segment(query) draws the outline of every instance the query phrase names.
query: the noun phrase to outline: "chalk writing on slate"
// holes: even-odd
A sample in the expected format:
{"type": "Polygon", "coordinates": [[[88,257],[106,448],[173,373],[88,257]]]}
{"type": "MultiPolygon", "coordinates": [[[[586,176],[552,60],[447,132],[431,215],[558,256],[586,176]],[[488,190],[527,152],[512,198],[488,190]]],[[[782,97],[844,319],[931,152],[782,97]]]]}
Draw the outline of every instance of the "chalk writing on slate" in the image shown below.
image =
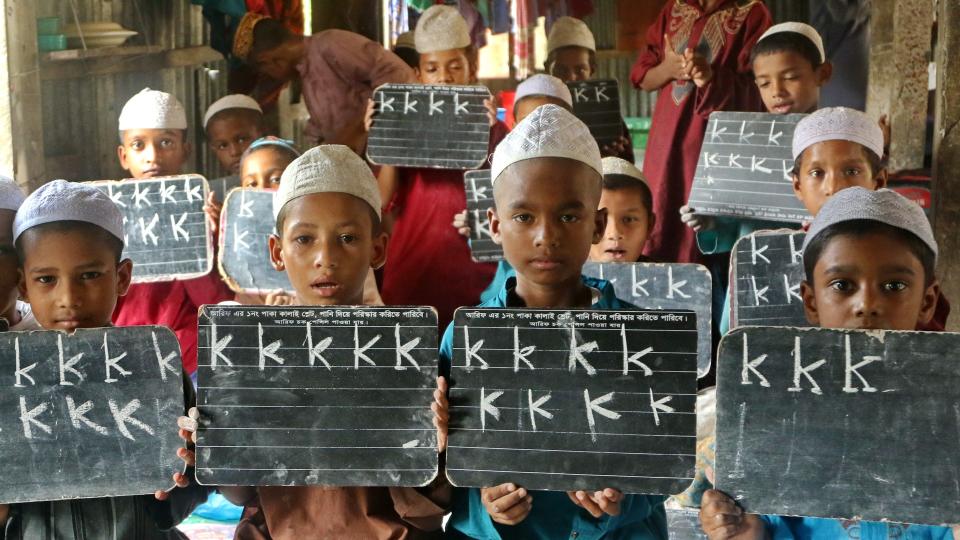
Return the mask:
{"type": "Polygon", "coordinates": [[[287,307],[283,308],[203,306],[199,319],[198,407],[202,413],[197,445],[197,479],[203,484],[217,485],[423,486],[435,478],[438,468],[436,432],[430,407],[438,373],[436,313],[430,308],[287,307]]]}
{"type": "Polygon", "coordinates": [[[285,272],[275,270],[270,262],[268,240],[275,230],[275,222],[272,209],[273,191],[254,189],[234,189],[228,193],[221,214],[221,225],[219,238],[220,246],[218,265],[219,272],[229,287],[236,292],[253,294],[280,289],[292,292],[293,288],[285,272]]]}
{"type": "Polygon", "coordinates": [[[593,80],[567,83],[573,99],[574,114],[585,123],[600,146],[616,142],[623,134],[623,120],[621,114],[619,91],[619,83],[615,80],[593,80]]]}
{"type": "Polygon", "coordinates": [[[12,332],[0,334],[0,413],[0,457],[4,464],[4,480],[0,487],[0,504],[94,497],[140,495],[171,487],[171,475],[184,467],[175,452],[182,442],[177,435],[176,419],[184,413],[183,381],[178,341],[168,328],[147,326],[78,330],[72,335],[54,331],[12,332]]]}
{"type": "Polygon", "coordinates": [[[696,315],[692,312],[489,310],[460,308],[456,313],[451,379],[451,418],[446,475],[455,486],[484,487],[512,481],[533,490],[560,490],[616,488],[626,493],[670,494],[682,491],[690,483],[694,469],[696,434],[696,379],[697,345],[696,315]]]}
{"type": "Polygon", "coordinates": [[[805,115],[799,114],[783,115],[741,112],[714,112],[710,116],[688,202],[698,213],[763,220],[798,222],[812,218],[794,193],[790,173],[794,165],[791,145],[795,126],[805,115]]]}
{"type": "Polygon", "coordinates": [[[123,256],[133,261],[133,279],[134,283],[193,279],[208,274],[213,269],[213,254],[212,237],[203,207],[209,190],[206,179],[198,175],[183,175],[153,179],[91,182],[98,188],[107,193],[124,215],[125,246],[123,256]]]}
{"type": "Polygon", "coordinates": [[[740,239],[734,247],[731,262],[733,273],[731,297],[731,328],[743,326],[809,326],[804,311],[800,285],[805,278],[802,257],[802,248],[805,236],[804,232],[760,231],[740,239]]]}
{"type": "Polygon", "coordinates": [[[698,351],[697,369],[699,378],[705,376],[710,371],[712,340],[711,334],[712,290],[712,281],[710,272],[703,265],[689,264],[612,263],[601,263],[587,262],[583,268],[583,274],[612,282],[618,297],[642,309],[655,310],[692,310],[697,315],[698,351]]]}
{"type": "Polygon", "coordinates": [[[465,185],[467,216],[467,223],[471,229],[470,246],[473,259],[478,262],[491,262],[503,259],[502,247],[493,241],[490,231],[487,210],[495,206],[493,194],[493,188],[489,170],[476,170],[465,172],[465,185]]]}
{"type": "Polygon", "coordinates": [[[233,189],[241,186],[241,180],[238,174],[229,176],[208,180],[209,187],[211,192],[215,193],[216,200],[222,204],[225,200],[226,195],[233,189]]]}
{"type": "Polygon", "coordinates": [[[708,538],[701,528],[699,517],[699,510],[691,508],[673,509],[675,508],[666,508],[668,536],[669,540],[707,540],[708,538]]]}
{"type": "Polygon", "coordinates": [[[960,382],[956,358],[944,352],[960,349],[959,334],[756,327],[735,329],[722,340],[718,364],[716,474],[717,488],[736,498],[747,511],[758,513],[930,524],[960,523],[960,442],[960,402],[956,390],[960,382]]]}
{"type": "Polygon", "coordinates": [[[482,86],[421,85],[414,84],[387,84],[377,88],[373,95],[377,111],[369,134],[367,156],[373,164],[413,167],[455,169],[477,169],[488,159],[490,126],[484,101],[491,98],[489,90],[482,86]]]}

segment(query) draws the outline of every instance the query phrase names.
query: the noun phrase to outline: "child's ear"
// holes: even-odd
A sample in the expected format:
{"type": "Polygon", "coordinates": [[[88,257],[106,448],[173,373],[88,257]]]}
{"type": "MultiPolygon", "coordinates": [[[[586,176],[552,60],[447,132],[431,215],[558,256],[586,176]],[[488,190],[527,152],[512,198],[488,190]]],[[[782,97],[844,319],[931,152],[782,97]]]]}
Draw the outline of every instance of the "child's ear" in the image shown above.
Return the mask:
{"type": "Polygon", "coordinates": [[[421,75],[421,71],[419,67],[415,67],[413,68],[415,76],[418,82],[422,83],[421,75]]]}
{"type": "Polygon", "coordinates": [[[129,171],[130,169],[127,162],[126,151],[124,144],[120,144],[117,148],[118,159],[121,167],[124,171],[129,171]]]}
{"type": "Polygon", "coordinates": [[[657,217],[655,213],[651,210],[649,211],[648,226],[648,236],[653,230],[657,222],[657,217]]]}
{"type": "Polygon", "coordinates": [[[285,264],[283,259],[281,239],[275,234],[270,234],[268,241],[268,247],[270,255],[271,264],[276,271],[285,271],[285,264]]]}
{"type": "Polygon", "coordinates": [[[817,68],[816,72],[818,84],[820,87],[824,86],[832,79],[833,71],[833,65],[831,61],[826,61],[817,68]]]}
{"type": "Polygon", "coordinates": [[[799,175],[796,170],[796,169],[790,173],[791,180],[794,193],[798,200],[803,201],[801,194],[800,187],[800,179],[799,175]]]}
{"type": "Polygon", "coordinates": [[[380,232],[379,234],[374,236],[372,240],[372,254],[370,266],[375,270],[381,269],[385,265],[387,254],[387,248],[388,234],[385,232],[380,232]]]}
{"type": "Polygon", "coordinates": [[[889,174],[887,169],[883,166],[878,172],[874,179],[876,186],[876,190],[882,189],[886,187],[888,183],[889,178],[889,174]]]}
{"type": "Polygon", "coordinates": [[[25,275],[22,268],[18,268],[18,288],[20,299],[24,302],[29,303],[26,285],[25,275]]]}
{"type": "Polygon", "coordinates": [[[940,286],[938,280],[934,279],[932,283],[928,286],[924,292],[923,300],[918,318],[917,325],[922,326],[929,324],[935,314],[940,294],[940,286]]]}
{"type": "Polygon", "coordinates": [[[805,315],[808,322],[813,326],[820,326],[819,315],[814,288],[814,287],[805,280],[802,281],[800,290],[803,301],[805,315]]]}
{"type": "Polygon", "coordinates": [[[500,225],[501,223],[495,208],[488,208],[487,212],[487,216],[489,223],[489,227],[492,239],[497,245],[501,245],[502,240],[501,239],[500,225]]]}
{"type": "Polygon", "coordinates": [[[118,296],[126,296],[132,281],[132,272],[133,264],[130,259],[124,259],[118,263],[117,270],[118,283],[117,290],[118,296]]]}
{"type": "Polygon", "coordinates": [[[606,208],[598,209],[594,218],[594,224],[595,228],[593,233],[592,244],[597,244],[601,242],[606,228],[608,213],[606,208]]]}

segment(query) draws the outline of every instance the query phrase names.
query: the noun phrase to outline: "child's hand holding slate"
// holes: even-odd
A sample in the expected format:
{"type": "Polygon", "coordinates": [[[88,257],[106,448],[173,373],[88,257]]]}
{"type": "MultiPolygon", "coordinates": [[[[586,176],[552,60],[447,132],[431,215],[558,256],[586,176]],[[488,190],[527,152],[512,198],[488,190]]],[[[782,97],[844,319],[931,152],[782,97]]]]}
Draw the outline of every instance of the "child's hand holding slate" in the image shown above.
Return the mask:
{"type": "Polygon", "coordinates": [[[497,110],[495,100],[492,98],[484,100],[483,102],[486,109],[489,125],[492,128],[497,122],[497,110]]]}
{"type": "Polygon", "coordinates": [[[444,452],[447,444],[447,440],[449,417],[449,408],[447,396],[448,385],[444,376],[437,379],[437,388],[434,392],[434,403],[430,404],[434,415],[433,423],[437,430],[438,452],[444,452]]]}
{"type": "Polygon", "coordinates": [[[467,211],[465,210],[454,215],[453,226],[461,236],[463,236],[469,239],[472,231],[467,219],[467,211]]]}
{"type": "Polygon", "coordinates": [[[758,515],[745,513],[728,495],[716,490],[706,490],[703,495],[700,513],[700,524],[710,540],[760,540],[768,537],[763,524],[758,515]]]}
{"type": "Polygon", "coordinates": [[[609,488],[592,493],[584,491],[571,491],[567,493],[572,502],[588,511],[595,518],[599,518],[605,515],[616,516],[620,514],[620,502],[623,498],[623,494],[617,490],[609,488]]]}
{"type": "MultiPolygon", "coordinates": [[[[182,416],[178,418],[177,422],[179,430],[178,434],[188,447],[186,448],[178,448],[177,455],[186,465],[186,467],[195,467],[195,454],[192,448],[196,442],[196,432],[198,424],[199,414],[197,407],[191,407],[187,416],[182,416]]],[[[186,474],[177,472],[172,476],[177,488],[185,488],[189,486],[190,480],[186,474]]],[[[162,501],[167,500],[170,495],[170,491],[159,491],[155,492],[155,499],[162,501]]]]}
{"type": "Polygon", "coordinates": [[[219,228],[221,212],[222,212],[222,205],[217,201],[215,192],[211,190],[204,205],[203,209],[207,216],[210,223],[210,229],[213,234],[216,235],[219,228]]]}
{"type": "Polygon", "coordinates": [[[530,512],[532,505],[532,496],[528,494],[527,490],[512,483],[508,483],[493,487],[481,489],[481,496],[485,509],[495,522],[506,525],[515,525],[523,521],[530,512]]]}
{"type": "Polygon", "coordinates": [[[699,232],[714,229],[716,224],[715,219],[711,216],[701,214],[697,214],[694,208],[686,205],[680,208],[681,220],[682,222],[693,230],[699,232]]]}

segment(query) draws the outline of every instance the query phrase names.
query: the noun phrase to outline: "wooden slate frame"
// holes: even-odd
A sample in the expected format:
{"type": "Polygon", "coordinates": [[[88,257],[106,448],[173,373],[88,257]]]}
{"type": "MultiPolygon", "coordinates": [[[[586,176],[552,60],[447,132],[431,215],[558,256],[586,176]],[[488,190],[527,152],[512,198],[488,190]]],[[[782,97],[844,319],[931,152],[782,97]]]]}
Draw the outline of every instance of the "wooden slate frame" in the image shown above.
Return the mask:
{"type": "Polygon", "coordinates": [[[791,146],[795,126],[805,115],[800,114],[780,115],[765,113],[731,112],[714,112],[710,116],[689,197],[688,204],[702,214],[761,220],[799,223],[812,218],[793,192],[790,173],[794,165],[791,146]]]}
{"type": "Polygon", "coordinates": [[[272,205],[274,192],[269,190],[236,188],[230,191],[224,200],[220,222],[218,270],[225,283],[235,292],[247,294],[262,294],[279,289],[293,293],[293,288],[285,271],[276,271],[270,262],[268,239],[275,231],[272,205]]]}
{"type": "Polygon", "coordinates": [[[693,310],[697,317],[698,349],[697,370],[700,379],[709,373],[712,360],[712,275],[703,265],[670,263],[603,263],[587,262],[582,269],[584,275],[607,280],[613,285],[618,298],[645,310],[693,310]]]}
{"type": "Polygon", "coordinates": [[[460,308],[455,315],[450,398],[451,415],[446,467],[447,477],[456,486],[481,487],[513,482],[533,490],[596,490],[611,486],[626,493],[668,494],[683,491],[693,478],[696,440],[696,314],[688,312],[479,309],[460,308]]]}
{"type": "Polygon", "coordinates": [[[805,314],[799,286],[805,278],[802,255],[805,232],[781,230],[777,231],[758,231],[740,239],[733,248],[731,259],[731,304],[730,329],[745,326],[787,326],[802,327],[809,326],[805,314]]]}
{"type": "Polygon", "coordinates": [[[619,81],[612,79],[599,79],[566,83],[573,99],[573,112],[588,128],[600,147],[617,142],[623,134],[623,119],[621,115],[619,88],[619,81]]]}
{"type": "Polygon", "coordinates": [[[207,485],[426,486],[438,473],[437,438],[430,407],[438,375],[436,311],[424,307],[202,306],[199,319],[198,406],[201,416],[197,440],[197,481],[207,485]]]}
{"type": "Polygon", "coordinates": [[[368,138],[367,157],[373,164],[423,168],[457,169],[462,170],[480,168],[489,156],[490,125],[483,101],[492,98],[489,90],[482,85],[467,86],[404,84],[385,84],[374,90],[373,97],[377,111],[368,138]]]}
{"type": "Polygon", "coordinates": [[[147,179],[129,179],[117,181],[95,181],[90,183],[110,196],[117,204],[123,214],[126,239],[123,256],[133,261],[133,283],[144,283],[194,279],[208,274],[212,271],[214,257],[212,233],[203,207],[209,192],[208,183],[203,176],[191,174],[147,179]],[[163,233],[171,234],[177,244],[183,237],[188,245],[184,247],[165,248],[160,246],[159,241],[168,237],[163,233]],[[176,219],[173,213],[163,214],[171,220],[159,219],[160,213],[151,209],[173,207],[181,219],[176,219]],[[170,259],[170,249],[186,253],[186,259],[170,259]],[[181,272],[172,267],[182,263],[191,263],[181,272]],[[199,245],[199,238],[205,239],[203,245],[199,245]]]}
{"type": "Polygon", "coordinates": [[[945,352],[960,349],[960,334],[941,333],[808,329],[776,327],[747,327],[732,331],[721,342],[718,366],[716,466],[717,489],[732,495],[748,512],[927,524],[960,523],[960,489],[957,482],[960,467],[960,374],[955,357],[945,352]]]}
{"type": "Polygon", "coordinates": [[[504,259],[502,247],[494,241],[491,236],[487,214],[488,209],[494,207],[493,188],[489,169],[467,171],[464,176],[466,200],[467,222],[471,230],[469,244],[473,260],[477,262],[496,262],[504,259]]]}
{"type": "Polygon", "coordinates": [[[185,470],[175,451],[183,445],[177,434],[177,417],[184,414],[183,378],[178,340],[168,328],[156,326],[80,329],[71,335],[56,331],[0,332],[0,410],[0,455],[5,465],[4,481],[0,486],[0,504],[101,497],[144,495],[172,487],[171,474],[185,470]]]}

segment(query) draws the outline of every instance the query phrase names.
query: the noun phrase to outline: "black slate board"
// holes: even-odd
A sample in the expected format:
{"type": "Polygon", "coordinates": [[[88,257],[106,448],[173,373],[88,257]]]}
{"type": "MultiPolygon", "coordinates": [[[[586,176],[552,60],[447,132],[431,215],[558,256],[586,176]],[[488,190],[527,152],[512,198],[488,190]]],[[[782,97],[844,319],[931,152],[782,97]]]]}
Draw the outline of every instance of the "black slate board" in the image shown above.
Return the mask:
{"type": "Polygon", "coordinates": [[[55,331],[9,332],[0,335],[0,412],[0,459],[4,464],[4,480],[0,486],[0,503],[7,503],[146,494],[172,486],[171,475],[184,467],[176,452],[182,443],[177,434],[176,418],[184,413],[183,382],[178,341],[168,328],[152,326],[78,330],[71,336],[55,331]]]}
{"type": "Polygon", "coordinates": [[[198,407],[202,413],[197,446],[197,480],[206,485],[424,486],[435,478],[438,467],[436,432],[430,407],[438,373],[436,313],[430,308],[403,308],[203,306],[199,326],[198,407]]]}
{"type": "Polygon", "coordinates": [[[272,207],[274,191],[255,189],[234,189],[228,193],[222,209],[219,240],[220,244],[218,263],[218,269],[226,284],[235,292],[251,294],[258,294],[279,289],[292,292],[293,288],[286,273],[273,268],[269,255],[268,239],[275,230],[275,223],[272,207]]]}
{"type": "Polygon", "coordinates": [[[481,487],[513,482],[533,490],[561,490],[615,488],[627,493],[671,494],[687,488],[694,472],[696,436],[696,366],[697,344],[696,315],[691,312],[492,310],[461,308],[456,311],[450,394],[451,415],[446,474],[455,486],[481,487]]]}
{"type": "Polygon", "coordinates": [[[733,330],[721,343],[718,368],[716,470],[717,488],[735,497],[748,511],[758,513],[933,524],[960,522],[960,373],[956,358],[946,352],[960,349],[960,335],[944,333],[880,332],[758,327],[733,330]]]}
{"type": "Polygon", "coordinates": [[[615,79],[593,80],[567,83],[573,99],[574,114],[585,123],[596,140],[601,147],[615,142],[623,135],[623,120],[621,114],[619,91],[619,84],[615,79]]]}
{"type": "Polygon", "coordinates": [[[470,246],[472,257],[476,262],[495,262],[503,259],[502,247],[493,241],[490,231],[487,210],[495,206],[494,201],[492,183],[489,170],[466,171],[464,180],[465,184],[467,219],[467,223],[471,229],[470,246]]]}
{"type": "Polygon", "coordinates": [[[616,263],[599,263],[587,262],[583,268],[583,274],[589,276],[607,280],[613,284],[617,297],[642,309],[655,310],[693,310],[697,317],[698,349],[697,370],[699,378],[706,376],[710,369],[712,349],[711,317],[712,307],[712,280],[710,272],[703,265],[689,264],[616,263]]]}
{"type": "Polygon", "coordinates": [[[763,220],[799,223],[812,218],[793,192],[790,172],[794,165],[791,148],[793,133],[797,123],[805,116],[801,114],[779,115],[764,113],[730,112],[714,112],[710,116],[688,202],[698,213],[763,220]]]}
{"type": "Polygon", "coordinates": [[[687,508],[679,509],[667,508],[666,511],[668,535],[669,540],[707,540],[708,538],[700,525],[698,509],[687,508]]]}
{"type": "Polygon", "coordinates": [[[802,298],[800,294],[800,284],[805,278],[802,257],[802,248],[805,236],[804,232],[759,231],[739,240],[734,248],[731,260],[732,278],[730,327],[751,326],[809,326],[804,311],[802,298]]]}
{"type": "Polygon", "coordinates": [[[180,175],[153,179],[91,182],[98,188],[107,193],[123,212],[126,242],[123,257],[133,260],[133,282],[138,283],[193,279],[208,274],[213,268],[213,253],[212,236],[207,218],[203,208],[209,189],[207,181],[200,175],[180,175]]]}
{"type": "Polygon", "coordinates": [[[226,195],[233,189],[241,187],[241,180],[238,174],[229,176],[208,180],[210,191],[214,193],[217,201],[222,204],[225,200],[226,195]]]}
{"type": "Polygon", "coordinates": [[[477,169],[488,159],[490,127],[484,100],[491,99],[490,91],[484,86],[465,86],[398,84],[386,84],[377,88],[373,95],[377,110],[369,134],[367,156],[373,164],[412,167],[452,169],[477,169]]]}

